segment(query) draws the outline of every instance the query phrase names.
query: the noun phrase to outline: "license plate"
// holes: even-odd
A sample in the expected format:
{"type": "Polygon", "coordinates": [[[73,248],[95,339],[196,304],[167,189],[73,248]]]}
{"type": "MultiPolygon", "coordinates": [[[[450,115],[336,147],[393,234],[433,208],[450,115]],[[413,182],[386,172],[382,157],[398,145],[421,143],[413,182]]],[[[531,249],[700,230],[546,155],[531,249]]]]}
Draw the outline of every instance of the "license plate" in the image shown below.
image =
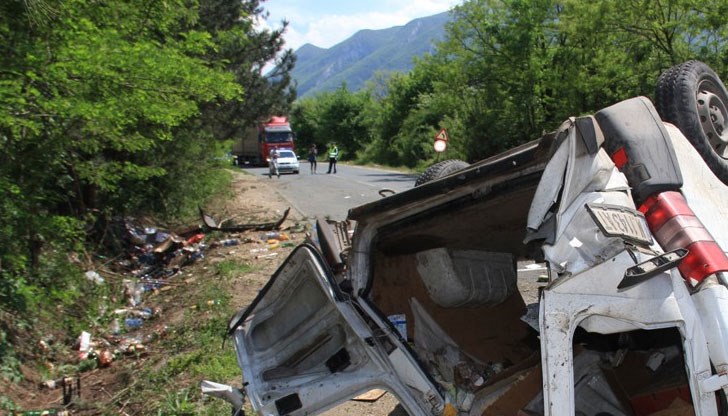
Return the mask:
{"type": "Polygon", "coordinates": [[[652,245],[652,235],[649,229],[644,215],[639,211],[626,207],[615,205],[588,203],[586,207],[588,211],[600,229],[606,236],[615,237],[619,237],[634,242],[648,245],[652,245]]]}

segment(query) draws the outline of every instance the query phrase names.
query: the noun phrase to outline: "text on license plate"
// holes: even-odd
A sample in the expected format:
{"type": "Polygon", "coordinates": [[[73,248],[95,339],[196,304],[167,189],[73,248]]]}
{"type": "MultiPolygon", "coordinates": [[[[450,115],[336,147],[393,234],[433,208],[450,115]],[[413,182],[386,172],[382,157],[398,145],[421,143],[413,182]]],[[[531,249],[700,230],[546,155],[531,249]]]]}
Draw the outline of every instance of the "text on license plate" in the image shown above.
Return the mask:
{"type": "Polygon", "coordinates": [[[586,208],[596,223],[604,234],[611,237],[619,237],[639,243],[650,245],[652,244],[652,235],[649,230],[646,220],[643,214],[636,210],[622,206],[605,204],[591,203],[587,203],[586,208]]]}

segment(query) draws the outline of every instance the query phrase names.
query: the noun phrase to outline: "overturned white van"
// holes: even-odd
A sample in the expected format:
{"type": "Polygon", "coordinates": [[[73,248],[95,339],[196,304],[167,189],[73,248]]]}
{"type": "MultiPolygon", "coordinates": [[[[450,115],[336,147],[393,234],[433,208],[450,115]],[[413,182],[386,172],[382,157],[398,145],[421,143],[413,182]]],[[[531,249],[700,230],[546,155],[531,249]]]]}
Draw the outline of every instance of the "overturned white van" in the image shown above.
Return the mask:
{"type": "MultiPolygon", "coordinates": [[[[706,65],[693,61],[667,71],[658,88],[659,113],[649,98],[637,97],[615,104],[592,115],[567,119],[556,132],[502,154],[440,177],[403,192],[351,210],[346,223],[333,224],[320,220],[316,242],[297,247],[252,303],[232,318],[229,328],[243,373],[244,389],[254,409],[262,415],[312,415],[376,387],[391,392],[410,415],[650,415],[672,406],[697,415],[725,415],[728,360],[728,191],[725,184],[728,134],[723,134],[728,96],[721,82],[706,65]],[[543,265],[547,279],[535,304],[527,305],[517,288],[523,260],[543,265]],[[690,97],[683,96],[686,85],[693,86],[690,97]],[[681,130],[699,135],[686,138],[681,130]],[[661,120],[660,114],[681,127],[661,120]]],[[[225,397],[239,410],[244,400],[240,389],[204,386],[203,391],[225,397]]]]}

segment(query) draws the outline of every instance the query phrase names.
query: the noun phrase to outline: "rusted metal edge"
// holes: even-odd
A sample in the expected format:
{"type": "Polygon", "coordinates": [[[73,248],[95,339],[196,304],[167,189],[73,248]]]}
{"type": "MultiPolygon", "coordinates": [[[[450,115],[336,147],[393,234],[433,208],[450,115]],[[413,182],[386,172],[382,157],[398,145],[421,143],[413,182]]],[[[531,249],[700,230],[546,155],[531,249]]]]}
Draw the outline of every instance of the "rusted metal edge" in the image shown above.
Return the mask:
{"type": "Polygon", "coordinates": [[[201,207],[198,206],[199,212],[205,228],[209,230],[225,232],[259,231],[277,230],[286,219],[290,211],[290,207],[287,208],[280,219],[275,222],[252,224],[243,224],[228,226],[222,226],[218,225],[214,218],[203,211],[201,207]]]}

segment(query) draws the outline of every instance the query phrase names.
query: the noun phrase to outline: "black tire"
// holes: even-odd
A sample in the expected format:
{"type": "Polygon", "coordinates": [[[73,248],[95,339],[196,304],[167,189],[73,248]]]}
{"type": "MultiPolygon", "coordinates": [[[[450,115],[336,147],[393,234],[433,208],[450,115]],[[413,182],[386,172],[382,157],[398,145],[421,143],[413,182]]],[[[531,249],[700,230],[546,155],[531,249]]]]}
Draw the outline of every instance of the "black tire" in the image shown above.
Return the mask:
{"type": "Polygon", "coordinates": [[[415,187],[426,183],[449,175],[457,171],[461,170],[470,166],[467,162],[455,159],[441,161],[435,164],[426,169],[417,179],[415,183],[415,187]]]}
{"type": "Polygon", "coordinates": [[[716,176],[724,183],[728,185],[728,92],[723,83],[713,70],[703,62],[692,60],[666,70],[659,78],[656,90],[656,107],[662,119],[677,126],[696,149],[716,176]]]}

